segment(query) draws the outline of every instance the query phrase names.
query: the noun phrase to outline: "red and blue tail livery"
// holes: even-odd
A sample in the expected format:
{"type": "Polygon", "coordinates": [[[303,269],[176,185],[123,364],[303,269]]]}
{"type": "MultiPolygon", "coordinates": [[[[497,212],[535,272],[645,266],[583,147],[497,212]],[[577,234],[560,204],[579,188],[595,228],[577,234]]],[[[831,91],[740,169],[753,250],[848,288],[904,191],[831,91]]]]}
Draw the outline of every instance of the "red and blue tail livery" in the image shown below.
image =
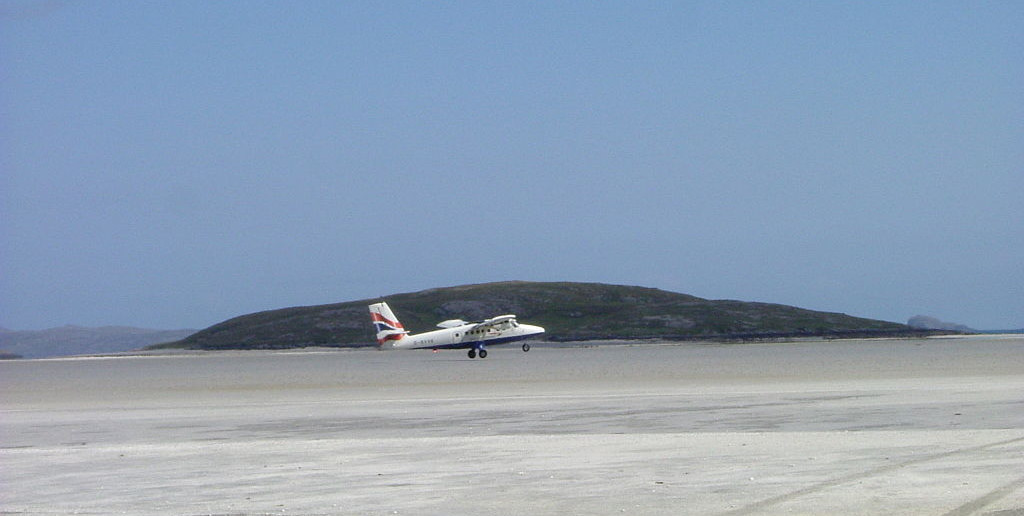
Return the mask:
{"type": "Polygon", "coordinates": [[[375,328],[378,345],[382,345],[387,342],[400,340],[405,337],[408,333],[394,315],[389,306],[385,303],[377,303],[369,307],[375,328]]]}

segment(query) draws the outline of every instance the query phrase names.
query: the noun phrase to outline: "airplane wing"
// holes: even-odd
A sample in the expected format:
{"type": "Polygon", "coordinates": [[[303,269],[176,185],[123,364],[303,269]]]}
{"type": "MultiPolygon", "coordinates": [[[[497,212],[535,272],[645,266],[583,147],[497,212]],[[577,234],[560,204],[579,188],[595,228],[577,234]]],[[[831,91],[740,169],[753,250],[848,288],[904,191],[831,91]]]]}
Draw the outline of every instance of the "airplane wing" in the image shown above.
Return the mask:
{"type": "Polygon", "coordinates": [[[491,327],[495,327],[511,321],[515,321],[516,317],[517,316],[509,314],[510,315],[503,315],[482,321],[469,328],[468,330],[472,330],[483,329],[491,327]]]}

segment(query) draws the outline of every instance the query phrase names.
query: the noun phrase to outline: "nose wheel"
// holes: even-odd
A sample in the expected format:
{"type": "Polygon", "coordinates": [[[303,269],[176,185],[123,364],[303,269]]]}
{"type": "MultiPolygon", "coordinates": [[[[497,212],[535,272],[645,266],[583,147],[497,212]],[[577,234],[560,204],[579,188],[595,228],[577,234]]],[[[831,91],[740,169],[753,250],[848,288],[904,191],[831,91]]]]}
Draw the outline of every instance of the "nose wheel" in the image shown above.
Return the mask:
{"type": "Polygon", "coordinates": [[[524,343],[522,346],[523,353],[524,352],[529,352],[531,348],[529,344],[528,343],[524,343]]]}

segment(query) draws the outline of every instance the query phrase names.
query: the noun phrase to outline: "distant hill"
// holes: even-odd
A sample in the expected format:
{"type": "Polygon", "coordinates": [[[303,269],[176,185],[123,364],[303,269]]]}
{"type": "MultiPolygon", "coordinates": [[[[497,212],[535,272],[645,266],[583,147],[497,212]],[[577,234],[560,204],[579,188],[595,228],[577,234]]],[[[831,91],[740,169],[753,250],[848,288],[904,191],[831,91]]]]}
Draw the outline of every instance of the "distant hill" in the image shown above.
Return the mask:
{"type": "MultiPolygon", "coordinates": [[[[566,341],[602,339],[746,339],[812,336],[844,337],[916,334],[904,324],[852,317],[844,314],[820,312],[782,305],[725,300],[711,300],[651,288],[590,283],[547,283],[514,281],[433,289],[384,297],[408,331],[415,333],[434,329],[437,322],[449,319],[479,320],[506,313],[516,314],[522,321],[545,326],[547,340],[566,341]]],[[[280,309],[236,317],[195,333],[179,341],[158,347],[202,349],[275,349],[314,346],[371,346],[376,342],[366,306],[381,299],[366,299],[334,304],[280,309]]]]}
{"type": "Polygon", "coordinates": [[[922,315],[917,315],[910,318],[907,323],[910,328],[932,330],[945,330],[963,333],[975,333],[976,331],[964,325],[960,324],[943,321],[933,317],[922,315]]]}
{"type": "Polygon", "coordinates": [[[196,330],[157,330],[116,326],[93,328],[74,326],[68,326],[36,331],[16,331],[4,329],[0,332],[0,355],[5,355],[9,358],[45,358],[75,355],[113,353],[141,349],[149,345],[180,340],[196,330]]]}

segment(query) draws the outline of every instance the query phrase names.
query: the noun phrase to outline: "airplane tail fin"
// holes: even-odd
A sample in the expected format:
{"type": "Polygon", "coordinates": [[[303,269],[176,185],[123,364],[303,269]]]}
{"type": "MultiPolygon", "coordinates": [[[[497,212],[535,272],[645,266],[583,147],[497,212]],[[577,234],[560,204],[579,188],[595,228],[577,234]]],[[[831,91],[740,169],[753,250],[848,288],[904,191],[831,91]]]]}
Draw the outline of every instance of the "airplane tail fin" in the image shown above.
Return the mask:
{"type": "Polygon", "coordinates": [[[376,331],[376,337],[378,345],[382,346],[386,343],[403,339],[408,332],[404,328],[393,313],[387,303],[383,302],[369,305],[369,309],[376,331]]]}

